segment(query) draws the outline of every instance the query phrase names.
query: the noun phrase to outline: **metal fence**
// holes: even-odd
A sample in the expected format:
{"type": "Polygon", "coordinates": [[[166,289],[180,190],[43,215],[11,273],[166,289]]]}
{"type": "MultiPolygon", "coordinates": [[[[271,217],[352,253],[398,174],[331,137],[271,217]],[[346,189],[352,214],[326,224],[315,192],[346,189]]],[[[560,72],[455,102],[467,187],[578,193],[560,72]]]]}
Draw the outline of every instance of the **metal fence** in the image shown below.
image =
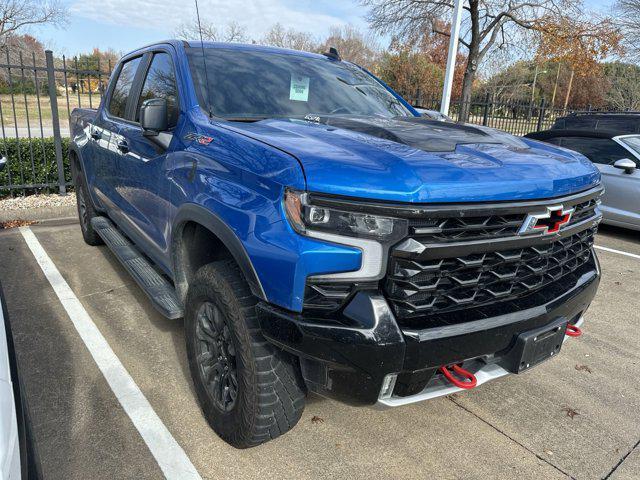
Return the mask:
{"type": "Polygon", "coordinates": [[[78,59],[54,58],[53,53],[47,49],[42,56],[32,53],[28,55],[3,48],[0,53],[0,155],[7,157],[7,165],[0,175],[0,196],[54,191],[64,195],[71,182],[67,148],[69,135],[68,122],[71,111],[77,107],[97,108],[102,97],[112,68],[110,61],[106,66],[98,64],[90,66],[79,64],[78,59]]]}
{"type": "MultiPolygon", "coordinates": [[[[487,94],[485,96],[473,98],[468,104],[470,113],[467,122],[499,129],[513,134],[522,136],[528,133],[549,129],[554,123],[557,118],[575,113],[589,112],[598,110],[589,105],[578,107],[574,106],[566,108],[553,106],[544,98],[539,101],[532,102],[528,101],[505,101],[487,94]]],[[[424,96],[418,93],[403,96],[414,106],[439,111],[441,99],[434,96],[424,96]]],[[[461,100],[452,100],[450,107],[449,114],[455,121],[459,121],[462,104],[461,100]]]]}

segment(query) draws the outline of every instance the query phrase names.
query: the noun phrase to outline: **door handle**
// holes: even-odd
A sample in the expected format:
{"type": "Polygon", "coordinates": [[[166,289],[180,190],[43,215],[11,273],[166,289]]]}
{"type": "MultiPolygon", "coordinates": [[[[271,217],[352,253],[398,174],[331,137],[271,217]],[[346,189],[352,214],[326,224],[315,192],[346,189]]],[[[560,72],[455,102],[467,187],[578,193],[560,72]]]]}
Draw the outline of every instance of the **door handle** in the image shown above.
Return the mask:
{"type": "Polygon", "coordinates": [[[98,130],[93,130],[91,133],[91,137],[95,140],[100,140],[102,136],[101,132],[98,130]]]}
{"type": "Polygon", "coordinates": [[[129,148],[128,143],[124,140],[122,140],[117,143],[117,148],[123,153],[128,153],[130,149],[129,148]]]}

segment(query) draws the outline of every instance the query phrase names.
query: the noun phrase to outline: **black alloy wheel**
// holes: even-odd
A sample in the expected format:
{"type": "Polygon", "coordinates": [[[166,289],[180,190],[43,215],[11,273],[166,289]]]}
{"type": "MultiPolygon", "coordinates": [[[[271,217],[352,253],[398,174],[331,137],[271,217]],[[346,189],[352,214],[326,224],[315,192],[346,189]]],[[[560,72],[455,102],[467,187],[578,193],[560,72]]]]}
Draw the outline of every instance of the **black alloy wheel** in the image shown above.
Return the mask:
{"type": "Polygon", "coordinates": [[[238,393],[238,386],[236,356],[236,351],[227,322],[219,308],[211,302],[204,302],[198,310],[197,317],[196,334],[198,339],[197,352],[197,360],[201,379],[209,390],[218,408],[224,412],[228,412],[233,409],[238,393]]]}

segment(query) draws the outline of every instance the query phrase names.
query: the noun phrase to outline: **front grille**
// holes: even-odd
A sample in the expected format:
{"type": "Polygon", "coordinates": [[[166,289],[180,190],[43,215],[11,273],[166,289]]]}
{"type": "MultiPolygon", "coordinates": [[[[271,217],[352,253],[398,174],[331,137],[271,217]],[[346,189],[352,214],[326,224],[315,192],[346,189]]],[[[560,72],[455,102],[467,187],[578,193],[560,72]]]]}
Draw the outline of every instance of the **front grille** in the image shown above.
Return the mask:
{"type": "Polygon", "coordinates": [[[583,221],[594,216],[596,213],[596,209],[599,203],[598,199],[591,199],[587,201],[579,203],[574,206],[574,212],[570,221],[569,226],[583,221]]]}
{"type": "Polygon", "coordinates": [[[363,283],[348,283],[307,281],[304,300],[304,312],[329,317],[346,305],[358,290],[382,290],[402,327],[417,328],[475,320],[535,306],[562,295],[585,275],[594,273],[597,264],[591,250],[597,225],[601,218],[598,206],[602,188],[598,186],[580,193],[552,199],[510,202],[451,204],[401,204],[344,199],[310,194],[311,203],[336,209],[404,219],[407,227],[404,238],[389,248],[387,275],[379,281],[363,283]],[[571,219],[557,234],[518,234],[528,216],[544,213],[552,206],[562,206],[563,210],[574,209],[571,219]]]}
{"type": "Polygon", "coordinates": [[[440,314],[507,301],[533,293],[581,268],[591,260],[591,250],[596,229],[592,227],[570,236],[543,244],[481,253],[470,253],[462,256],[420,260],[418,254],[411,257],[397,256],[391,251],[388,275],[385,282],[385,290],[388,299],[399,319],[440,314]]]}
{"type": "MultiPolygon", "coordinates": [[[[521,212],[498,214],[486,214],[482,215],[453,213],[449,216],[442,217],[414,218],[409,219],[410,235],[418,235],[423,243],[471,241],[490,239],[513,236],[517,235],[529,212],[521,212]]],[[[573,204],[574,212],[567,228],[596,215],[597,199],[593,198],[573,204]]],[[[540,211],[545,211],[543,206],[540,211]]]]}

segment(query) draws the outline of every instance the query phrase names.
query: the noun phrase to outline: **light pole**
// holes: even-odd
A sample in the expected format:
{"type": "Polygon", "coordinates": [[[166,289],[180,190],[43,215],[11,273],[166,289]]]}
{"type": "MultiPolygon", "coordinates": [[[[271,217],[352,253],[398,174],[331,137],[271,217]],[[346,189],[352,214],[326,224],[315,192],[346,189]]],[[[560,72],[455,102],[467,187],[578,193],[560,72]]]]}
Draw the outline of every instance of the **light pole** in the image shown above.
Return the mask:
{"type": "Polygon", "coordinates": [[[558,61],[558,63],[556,77],[554,85],[553,94],[552,92],[551,108],[553,109],[555,105],[555,101],[557,90],[559,80],[561,65],[558,61]]]}
{"type": "Polygon", "coordinates": [[[444,82],[442,98],[440,112],[448,116],[451,98],[451,93],[458,47],[458,42],[460,30],[463,2],[465,0],[455,0],[453,14],[452,24],[449,47],[444,82]]]}
{"type": "Polygon", "coordinates": [[[539,73],[546,73],[546,70],[541,70],[543,71],[539,72],[539,67],[537,63],[536,62],[535,67],[534,76],[532,84],[531,93],[531,97],[529,109],[529,118],[531,118],[533,105],[535,100],[535,91],[537,79],[539,73]]]}

